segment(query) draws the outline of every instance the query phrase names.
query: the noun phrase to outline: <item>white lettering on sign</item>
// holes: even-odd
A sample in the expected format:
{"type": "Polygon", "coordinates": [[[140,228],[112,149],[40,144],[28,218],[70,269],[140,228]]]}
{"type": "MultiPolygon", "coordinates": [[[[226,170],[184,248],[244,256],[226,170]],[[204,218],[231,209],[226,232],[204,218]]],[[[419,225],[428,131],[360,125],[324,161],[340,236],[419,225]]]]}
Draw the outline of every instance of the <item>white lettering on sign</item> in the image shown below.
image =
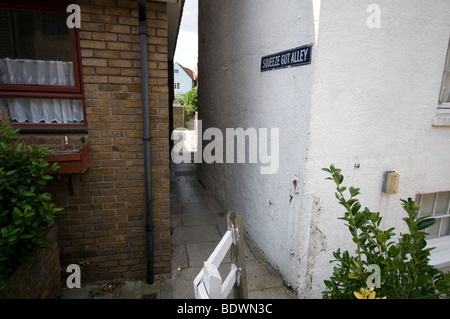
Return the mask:
{"type": "Polygon", "coordinates": [[[284,65],[288,64],[289,63],[289,59],[291,54],[291,52],[287,53],[286,53],[282,55],[281,56],[281,64],[284,65]]]}
{"type": "Polygon", "coordinates": [[[273,57],[267,58],[263,60],[263,64],[264,68],[270,68],[278,66],[280,66],[280,56],[275,56],[277,57],[273,57]]]}
{"type": "Polygon", "coordinates": [[[278,53],[262,57],[261,62],[261,71],[264,71],[301,65],[305,64],[309,64],[311,61],[311,49],[312,45],[308,45],[300,47],[278,53]]]}
{"type": "Polygon", "coordinates": [[[299,51],[295,51],[292,56],[291,63],[304,62],[306,58],[307,53],[309,49],[307,48],[299,51]]]}

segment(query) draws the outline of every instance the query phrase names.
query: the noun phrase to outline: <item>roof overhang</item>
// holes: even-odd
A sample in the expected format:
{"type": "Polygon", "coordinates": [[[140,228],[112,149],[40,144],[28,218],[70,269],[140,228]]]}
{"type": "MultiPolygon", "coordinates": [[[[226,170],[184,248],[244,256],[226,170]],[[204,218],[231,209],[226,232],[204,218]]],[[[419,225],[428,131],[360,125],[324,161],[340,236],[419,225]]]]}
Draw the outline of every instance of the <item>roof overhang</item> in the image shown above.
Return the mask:
{"type": "Polygon", "coordinates": [[[176,45],[179,29],[180,24],[185,0],[155,0],[153,1],[167,3],[167,8],[168,30],[168,55],[169,61],[173,60],[175,52],[176,45]]]}

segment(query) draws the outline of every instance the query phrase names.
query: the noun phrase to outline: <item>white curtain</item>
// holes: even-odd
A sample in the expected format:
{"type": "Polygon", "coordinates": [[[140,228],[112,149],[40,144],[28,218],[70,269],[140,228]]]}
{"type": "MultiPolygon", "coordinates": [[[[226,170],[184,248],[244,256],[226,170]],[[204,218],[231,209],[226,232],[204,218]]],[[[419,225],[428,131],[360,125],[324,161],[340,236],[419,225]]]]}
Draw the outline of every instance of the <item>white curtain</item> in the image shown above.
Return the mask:
{"type": "MultiPolygon", "coordinates": [[[[81,100],[58,99],[46,98],[2,98],[0,101],[1,107],[8,110],[10,118],[20,123],[28,122],[35,123],[45,122],[46,123],[66,123],[79,122],[83,121],[83,110],[81,100]]],[[[70,86],[74,86],[73,66],[72,62],[52,61],[13,59],[6,58],[0,60],[0,83],[5,84],[20,84],[41,85],[70,86]]]]}
{"type": "Polygon", "coordinates": [[[43,98],[0,98],[0,106],[7,111],[11,120],[21,123],[29,122],[34,123],[38,123],[42,122],[49,123],[79,123],[83,121],[83,114],[82,101],[80,100],[57,99],[43,98]]]}
{"type": "Polygon", "coordinates": [[[15,59],[6,58],[0,60],[0,70],[1,74],[0,83],[7,84],[26,84],[49,85],[70,86],[74,86],[73,66],[73,62],[51,61],[15,59]]]}

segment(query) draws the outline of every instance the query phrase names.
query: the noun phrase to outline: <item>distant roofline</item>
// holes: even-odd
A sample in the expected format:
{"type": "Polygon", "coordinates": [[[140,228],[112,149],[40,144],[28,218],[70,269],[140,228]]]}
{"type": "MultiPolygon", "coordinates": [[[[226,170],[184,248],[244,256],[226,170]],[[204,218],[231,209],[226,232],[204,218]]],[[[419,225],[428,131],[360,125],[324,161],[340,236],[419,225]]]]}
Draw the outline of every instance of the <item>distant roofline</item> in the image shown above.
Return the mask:
{"type": "Polygon", "coordinates": [[[178,64],[188,75],[192,80],[196,80],[194,78],[194,72],[189,68],[185,67],[178,62],[173,63],[176,64],[178,64]]]}

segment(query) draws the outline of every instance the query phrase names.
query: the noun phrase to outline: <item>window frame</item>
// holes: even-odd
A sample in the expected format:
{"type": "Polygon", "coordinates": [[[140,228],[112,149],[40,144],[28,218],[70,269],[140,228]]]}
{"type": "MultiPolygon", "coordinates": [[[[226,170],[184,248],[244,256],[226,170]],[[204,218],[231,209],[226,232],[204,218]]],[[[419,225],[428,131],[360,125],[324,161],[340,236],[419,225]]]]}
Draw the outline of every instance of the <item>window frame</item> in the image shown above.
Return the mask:
{"type": "MultiPolygon", "coordinates": [[[[436,207],[439,196],[440,193],[450,193],[450,191],[442,191],[442,192],[438,192],[418,194],[418,205],[422,207],[422,202],[425,194],[426,195],[432,195],[434,196],[433,201],[431,215],[422,215],[423,212],[422,212],[420,208],[418,212],[418,218],[426,216],[436,219],[436,223],[439,222],[439,228],[437,231],[436,237],[432,238],[429,238],[429,240],[441,239],[442,238],[447,238],[447,240],[450,240],[450,233],[449,235],[439,236],[441,235],[442,225],[443,224],[442,220],[445,219],[449,219],[450,221],[450,199],[447,201],[446,206],[446,213],[442,215],[436,215],[436,207]]],[[[424,230],[428,232],[428,228],[424,230]]]]}
{"type": "Polygon", "coordinates": [[[450,109],[450,101],[441,101],[442,92],[444,85],[444,81],[447,73],[450,77],[450,38],[447,47],[446,58],[445,58],[443,71],[439,93],[439,104],[438,108],[443,109],[450,109]]]}
{"type": "MultiPolygon", "coordinates": [[[[430,238],[426,239],[429,247],[435,247],[430,253],[430,263],[439,269],[445,269],[450,267],[450,235],[440,237],[430,238]]],[[[428,217],[434,218],[438,217],[438,219],[449,218],[450,213],[447,211],[447,214],[440,216],[434,216],[436,207],[437,199],[436,194],[442,192],[438,191],[437,192],[423,193],[417,194],[415,200],[419,207],[422,203],[423,195],[430,194],[435,194],[435,198],[434,198],[432,215],[428,217]]],[[[423,217],[419,208],[418,214],[417,218],[423,217]]],[[[438,233],[438,236],[441,230],[442,226],[442,222],[440,222],[438,233]]],[[[450,200],[447,206],[447,210],[450,208],[450,200]]],[[[450,192],[450,191],[441,191],[444,192],[450,192]]],[[[429,229],[425,229],[426,232],[429,229]]]]}
{"type": "MultiPolygon", "coordinates": [[[[13,127],[19,129],[23,132],[87,132],[87,122],[82,71],[80,41],[79,33],[77,28],[69,29],[72,60],[74,71],[74,86],[57,86],[29,84],[0,84],[0,98],[10,98],[14,97],[31,98],[41,98],[72,99],[81,100],[83,111],[83,123],[12,123],[13,127]]],[[[72,1],[63,0],[49,1],[41,1],[38,3],[27,0],[20,0],[15,2],[7,1],[1,1],[0,7],[5,8],[42,11],[45,12],[57,12],[70,14],[66,12],[68,6],[72,1]]]]}

